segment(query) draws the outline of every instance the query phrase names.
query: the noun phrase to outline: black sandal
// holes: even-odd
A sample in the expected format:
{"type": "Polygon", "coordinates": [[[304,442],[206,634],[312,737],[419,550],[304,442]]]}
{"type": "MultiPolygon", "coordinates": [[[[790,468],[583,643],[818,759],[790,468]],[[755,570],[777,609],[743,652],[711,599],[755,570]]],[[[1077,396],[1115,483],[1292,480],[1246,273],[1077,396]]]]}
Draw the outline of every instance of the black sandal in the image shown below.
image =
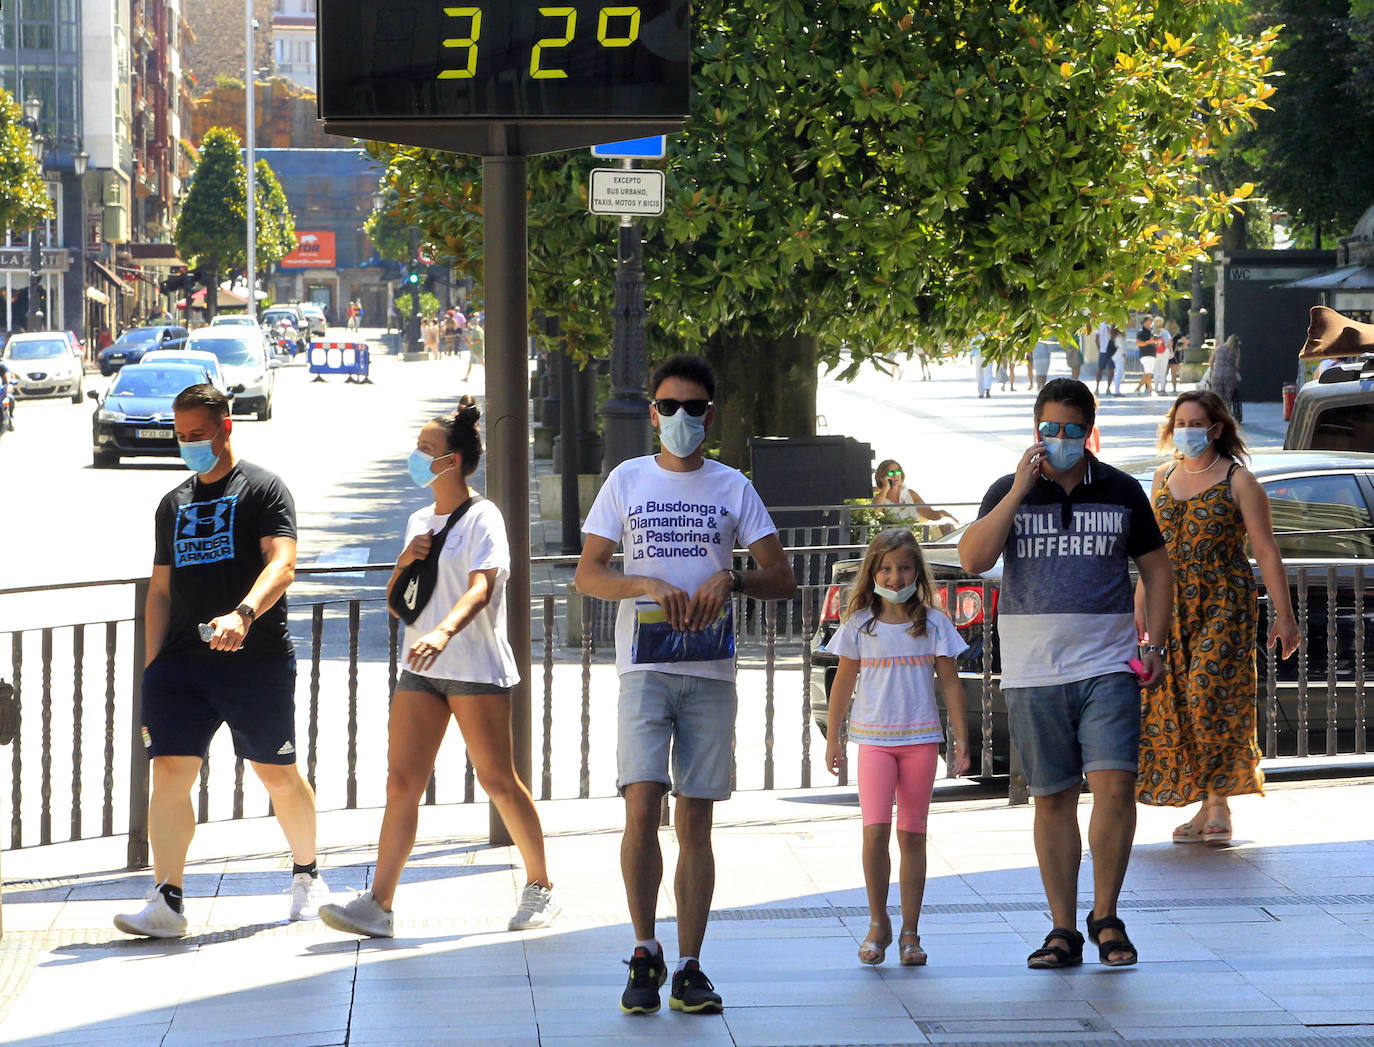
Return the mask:
{"type": "Polygon", "coordinates": [[[1100,962],[1104,965],[1113,967],[1135,965],[1138,960],[1138,951],[1127,936],[1124,923],[1114,915],[1096,919],[1090,913],[1087,919],[1088,935],[1090,941],[1099,948],[1100,962]],[[1113,940],[1100,940],[1100,932],[1109,929],[1121,932],[1121,938],[1113,940]],[[1114,961],[1109,959],[1112,953],[1128,953],[1130,958],[1114,961]]]}
{"type": "Polygon", "coordinates": [[[1042,947],[1032,952],[1027,959],[1027,966],[1032,969],[1057,969],[1081,965],[1083,961],[1084,936],[1073,929],[1059,928],[1053,928],[1046,937],[1042,947]],[[1061,939],[1071,944],[1071,950],[1050,943],[1055,939],[1061,939]]]}

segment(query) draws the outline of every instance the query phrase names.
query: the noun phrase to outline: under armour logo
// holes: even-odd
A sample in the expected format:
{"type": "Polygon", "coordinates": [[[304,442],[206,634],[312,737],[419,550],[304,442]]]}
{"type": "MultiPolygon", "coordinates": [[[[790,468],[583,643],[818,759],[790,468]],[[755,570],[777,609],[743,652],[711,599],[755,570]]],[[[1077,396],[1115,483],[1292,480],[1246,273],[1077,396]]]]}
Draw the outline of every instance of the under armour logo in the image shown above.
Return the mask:
{"type": "Polygon", "coordinates": [[[208,524],[208,533],[217,533],[225,528],[231,504],[228,500],[218,500],[208,503],[194,503],[186,506],[182,514],[183,525],[179,533],[186,538],[203,532],[202,527],[208,524]]]}

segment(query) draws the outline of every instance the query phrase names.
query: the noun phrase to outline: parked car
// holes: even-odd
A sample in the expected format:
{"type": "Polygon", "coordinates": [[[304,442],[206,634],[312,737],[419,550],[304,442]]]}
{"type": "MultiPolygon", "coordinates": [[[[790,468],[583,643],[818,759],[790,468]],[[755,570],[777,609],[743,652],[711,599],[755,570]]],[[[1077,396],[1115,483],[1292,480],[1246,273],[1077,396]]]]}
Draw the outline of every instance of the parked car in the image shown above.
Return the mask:
{"type": "Polygon", "coordinates": [[[260,330],[236,326],[223,327],[205,327],[192,332],[186,343],[187,349],[209,352],[217,358],[233,398],[232,408],[235,413],[255,413],[257,419],[263,421],[271,419],[276,367],[280,365],[260,330]]]}
{"type": "Polygon", "coordinates": [[[237,326],[260,327],[258,317],[249,316],[245,313],[234,313],[226,314],[222,313],[216,315],[212,320],[209,326],[213,327],[226,326],[237,326]]]}
{"type": "Polygon", "coordinates": [[[68,332],[15,333],[10,337],[3,350],[3,358],[14,380],[12,388],[16,397],[20,399],[69,396],[74,404],[84,400],[84,361],[78,345],[68,332]]]}
{"type": "Polygon", "coordinates": [[[297,305],[298,310],[304,315],[308,322],[308,328],[311,334],[319,338],[326,338],[328,321],[323,307],[314,302],[302,302],[297,305]]]}
{"type": "Polygon", "coordinates": [[[294,305],[279,304],[267,308],[261,315],[262,326],[267,330],[284,323],[289,324],[295,333],[297,344],[297,352],[305,351],[312,336],[311,326],[308,318],[294,305]]]}
{"type": "MultiPolygon", "coordinates": [[[[1268,495],[1279,548],[1289,569],[1307,566],[1313,571],[1303,614],[1300,600],[1293,600],[1306,638],[1307,743],[1311,752],[1326,751],[1329,625],[1335,623],[1336,736],[1338,748],[1352,750],[1356,724],[1355,688],[1357,635],[1362,632],[1365,647],[1374,663],[1374,453],[1255,451],[1250,467],[1268,495]],[[1356,616],[1356,565],[1369,565],[1358,595],[1363,601],[1362,622],[1356,616]],[[1327,599],[1328,572],[1336,589],[1334,616],[1327,599]]],[[[971,648],[956,661],[965,691],[971,739],[976,747],[982,735],[981,697],[984,672],[984,621],[991,621],[987,651],[990,658],[994,773],[1005,772],[1009,750],[1005,705],[1000,692],[1000,652],[996,622],[999,589],[984,582],[1001,580],[1001,559],[981,577],[969,577],[960,566],[957,544],[966,526],[923,546],[944,609],[971,648]]],[[[810,704],[813,718],[823,737],[828,729],[828,694],[839,659],[822,648],[837,627],[847,592],[862,560],[835,561],[812,643],[810,704]]],[[[1299,656],[1276,663],[1278,755],[1291,755],[1298,750],[1299,656]]],[[[1267,690],[1267,597],[1260,596],[1258,691],[1262,697],[1267,690]]],[[[1148,490],[1161,458],[1120,464],[1148,490]]],[[[1266,739],[1265,711],[1262,704],[1258,721],[1261,745],[1266,739]]]]}
{"type": "Polygon", "coordinates": [[[186,363],[203,367],[209,376],[211,384],[232,399],[232,394],[216,354],[197,349],[185,348],[183,349],[162,349],[152,350],[144,354],[140,363],[186,363]]]}
{"type": "Polygon", "coordinates": [[[1284,443],[1285,449],[1305,449],[1374,452],[1374,381],[1374,358],[1367,357],[1356,363],[1335,365],[1321,373],[1315,381],[1307,382],[1298,391],[1284,443]]]}
{"type": "Polygon", "coordinates": [[[131,364],[121,369],[102,397],[93,390],[87,396],[98,402],[93,418],[93,464],[95,468],[109,468],[119,465],[121,457],[150,456],[177,457],[179,452],[175,435],[172,405],[177,395],[189,386],[207,382],[210,376],[202,366],[186,363],[163,363],[131,364]]]}
{"type": "Polygon", "coordinates": [[[155,325],[129,329],[110,345],[100,351],[97,358],[100,373],[105,376],[111,376],[124,365],[139,362],[144,352],[158,348],[181,348],[189,334],[184,327],[172,325],[155,325]]]}

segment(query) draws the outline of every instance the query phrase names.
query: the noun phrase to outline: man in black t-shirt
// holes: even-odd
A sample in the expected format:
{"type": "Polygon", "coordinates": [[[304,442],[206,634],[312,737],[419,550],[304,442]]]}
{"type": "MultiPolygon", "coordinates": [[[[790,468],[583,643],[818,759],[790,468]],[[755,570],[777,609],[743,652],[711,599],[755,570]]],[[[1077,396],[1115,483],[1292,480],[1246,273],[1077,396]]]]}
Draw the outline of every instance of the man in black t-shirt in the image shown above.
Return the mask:
{"type": "Polygon", "coordinates": [[[296,552],[295,508],[290,494],[278,476],[233,455],[228,398],[209,384],[184,389],[174,402],[175,429],[182,458],[195,475],[164,497],[157,510],[154,565],[146,604],[145,668],[142,684],[142,734],[152,765],[149,829],[156,885],[141,912],[117,916],[114,924],[126,933],[161,938],[181,937],[187,929],[182,896],[183,868],[196,823],[189,797],[216,730],[227,721],[237,755],[249,761],[267,790],[294,857],[289,919],[313,916],[328,890],[315,865],[315,796],[295,764],[295,657],[287,627],[285,593],[294,576],[296,552]]]}

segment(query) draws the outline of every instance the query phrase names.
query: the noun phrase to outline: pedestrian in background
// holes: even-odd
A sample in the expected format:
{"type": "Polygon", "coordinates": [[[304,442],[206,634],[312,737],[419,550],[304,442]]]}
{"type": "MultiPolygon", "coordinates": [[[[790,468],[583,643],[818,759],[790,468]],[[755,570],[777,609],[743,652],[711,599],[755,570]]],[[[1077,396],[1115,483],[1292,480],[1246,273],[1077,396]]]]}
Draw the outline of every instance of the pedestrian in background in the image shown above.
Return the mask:
{"type": "Polygon", "coordinates": [[[1141,678],[1129,667],[1138,650],[1129,562],[1133,559],[1144,583],[1150,636],[1167,635],[1172,589],[1171,572],[1163,540],[1139,482],[1084,450],[1096,418],[1093,394],[1082,382],[1060,378],[1049,382],[1037,397],[1034,416],[1035,443],[1024,451],[1014,473],[995,481],[958,546],[963,569],[974,575],[990,570],[1002,557],[1003,573],[998,621],[1001,640],[1002,684],[1012,741],[1020,756],[1034,803],[1035,848],[1053,925],[1043,944],[1027,957],[1031,969],[1054,969],[1082,964],[1083,936],[1076,928],[1077,888],[1082,849],[1077,815],[1084,775],[1093,795],[1088,838],[1093,864],[1093,908],[1087,919],[1088,934],[1105,966],[1133,965],[1139,956],[1116,912],[1136,825],[1135,791],[1140,745],[1140,686],[1155,687],[1163,680],[1162,647],[1145,646],[1141,678]]]}
{"type": "Polygon", "coordinates": [[[1163,317],[1158,315],[1152,322],[1151,329],[1155,344],[1155,353],[1153,375],[1153,393],[1157,396],[1168,395],[1168,377],[1173,355],[1173,333],[1163,317]]]}
{"type": "Polygon", "coordinates": [[[432,775],[437,754],[451,719],[457,722],[477,780],[498,811],[525,865],[526,883],[507,929],[520,930],[548,925],[560,912],[547,871],[542,828],[532,797],[515,769],[510,726],[510,689],[519,681],[517,665],[506,634],[505,592],[510,572],[510,553],[502,514],[467,483],[481,460],[480,412],[472,396],[464,395],[456,412],[424,424],[406,466],[410,479],[417,487],[433,489],[433,503],[413,513],[407,522],[403,548],[387,587],[388,599],[403,570],[416,560],[438,557],[433,593],[414,622],[404,628],[405,667],[398,678],[389,713],[387,795],[371,889],[344,905],[322,905],[320,919],[338,930],[373,937],[394,936],[393,898],[416,837],[419,801],[432,775]],[[449,527],[437,549],[433,536],[449,527]]]}
{"type": "Polygon", "coordinates": [[[1190,345],[1190,337],[1184,334],[1178,333],[1173,338],[1171,354],[1169,364],[1169,377],[1173,393],[1177,395],[1178,380],[1185,353],[1190,345]]]}
{"type": "Polygon", "coordinates": [[[1037,390],[1043,388],[1047,380],[1051,362],[1051,356],[1053,345],[1058,344],[1041,338],[1035,345],[1031,357],[1034,373],[1034,383],[1037,390]]]}
{"type": "Polygon", "coordinates": [[[1142,371],[1141,376],[1134,391],[1137,394],[1148,394],[1154,392],[1154,377],[1155,361],[1158,350],[1158,341],[1154,334],[1153,323],[1155,318],[1147,315],[1142,320],[1137,336],[1137,349],[1142,371]]]}
{"type": "Polygon", "coordinates": [[[944,736],[936,700],[937,684],[954,740],[946,761],[952,777],[966,773],[970,763],[963,691],[955,659],[969,648],[945,614],[935,608],[934,584],[918,543],[908,529],[890,529],[871,541],[850,593],[841,625],[824,647],[840,659],[830,692],[826,765],[837,776],[845,762],[843,725],[849,717],[848,738],[858,744],[858,785],[863,834],[862,861],[870,914],[868,933],[857,954],[861,964],[881,965],[893,936],[887,909],[890,873],[890,833],[895,799],[899,854],[899,890],[902,924],[897,943],[902,966],[924,966],[927,960],[918,931],[925,884],[927,827],[939,746],[944,736]]]}
{"type": "MultiPolygon", "coordinates": [[[[1258,606],[1250,554],[1258,564],[1275,614],[1275,627],[1267,642],[1288,659],[1300,642],[1284,566],[1273,532],[1268,497],[1244,463],[1248,454],[1234,419],[1215,392],[1193,391],[1180,394],[1160,428],[1159,451],[1174,451],[1173,459],[1156,469],[1152,487],[1154,509],[1173,569],[1174,612],[1165,648],[1165,685],[1145,694],[1138,793],[1141,803],[1178,807],[1201,803],[1193,817],[1173,830],[1174,843],[1224,845],[1232,839],[1229,796],[1263,792],[1255,713],[1258,606]]],[[[1137,629],[1145,629],[1146,594],[1137,589],[1137,629]]]]}
{"type": "Polygon", "coordinates": [[[883,509],[897,520],[935,524],[944,534],[952,530],[959,523],[949,512],[925,503],[919,494],[904,484],[905,472],[900,463],[891,458],[879,463],[874,476],[875,489],[872,504],[883,509]],[[889,506],[910,506],[910,509],[888,509],[889,506]]]}
{"type": "Polygon", "coordinates": [[[617,787],[626,804],[621,863],[635,941],[620,1010],[633,1015],[657,1012],[668,967],[654,928],[664,865],[658,837],[660,805],[666,792],[674,793],[678,860],[674,880],[679,958],[671,983],[670,1008],[691,1013],[719,1013],[724,1004],[699,964],[714,889],[715,869],[711,840],[714,803],[730,797],[737,699],[732,594],[742,593],[763,601],[791,597],[796,583],[774,525],[753,486],[743,474],[704,456],[705,432],[714,418],[715,375],[704,358],[677,354],[659,367],[651,380],[651,421],[660,434],[661,453],[629,459],[610,472],[582,527],[587,538],[575,574],[576,589],[584,595],[620,602],[616,631],[616,664],[619,677],[617,787]],[[757,568],[745,571],[733,569],[733,549],[747,546],[757,568]],[[609,566],[618,543],[624,550],[623,571],[609,566]]]}
{"type": "Polygon", "coordinates": [[[485,367],[485,354],[484,327],[480,320],[480,314],[475,314],[468,321],[464,329],[469,354],[468,366],[462,381],[467,382],[470,378],[474,365],[485,367]]]}
{"type": "Polygon", "coordinates": [[[1241,341],[1238,335],[1232,334],[1226,338],[1222,344],[1213,349],[1209,363],[1209,385],[1227,407],[1237,422],[1242,421],[1238,396],[1241,361],[1241,341]]]}
{"type": "Polygon", "coordinates": [[[1115,378],[1119,345],[1118,340],[1120,333],[1118,328],[1113,325],[1103,325],[1106,329],[1105,335],[1100,331],[1099,336],[1103,338],[1100,344],[1094,390],[1095,395],[1100,391],[1102,380],[1106,378],[1108,395],[1112,395],[1112,385],[1115,378]]]}
{"type": "Polygon", "coordinates": [[[162,938],[182,937],[188,926],[183,904],[184,866],[196,823],[190,796],[214,734],[223,723],[230,725],[235,753],[248,761],[267,791],[294,858],[288,912],[290,920],[312,917],[328,889],[316,865],[316,817],[314,795],[295,763],[295,653],[288,630],[285,594],[294,577],[297,541],[294,504],[289,491],[277,475],[238,458],[232,449],[229,399],[211,384],[187,387],[173,400],[174,424],[182,460],[194,475],[161,499],[156,515],[154,559],[145,610],[146,631],[142,697],[142,735],[153,768],[147,827],[156,884],[141,912],[115,916],[115,927],[129,934],[162,938]]]}

